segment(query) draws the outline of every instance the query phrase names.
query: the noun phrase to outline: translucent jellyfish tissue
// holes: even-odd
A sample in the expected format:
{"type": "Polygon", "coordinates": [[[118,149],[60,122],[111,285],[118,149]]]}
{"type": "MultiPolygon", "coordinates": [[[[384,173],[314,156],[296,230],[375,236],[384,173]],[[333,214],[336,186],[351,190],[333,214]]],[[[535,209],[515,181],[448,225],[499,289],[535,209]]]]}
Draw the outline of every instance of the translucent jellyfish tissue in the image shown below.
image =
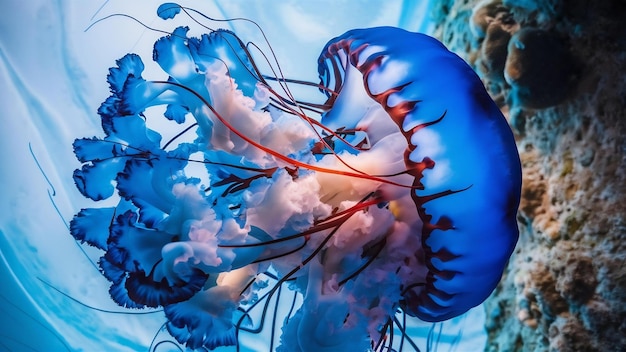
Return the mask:
{"type": "MultiPolygon", "coordinates": [[[[432,37],[391,27],[355,29],[329,41],[318,58],[319,84],[288,80],[276,71],[261,73],[248,47],[233,31],[209,30],[199,38],[187,37],[188,28],[182,26],[155,42],[153,58],[165,73],[160,77],[143,78],[143,58],[131,53],[118,60],[108,75],[111,94],[99,109],[104,136],[75,140],[74,153],[83,166],[72,175],[81,194],[95,201],[118,197],[116,206],[82,209],[70,224],[74,238],[104,251],[98,263],[102,273],[110,282],[110,297],[121,306],[129,308],[163,307],[170,335],[189,349],[207,349],[238,344],[239,333],[255,322],[249,311],[285,288],[302,295],[302,304],[285,316],[278,351],[384,350],[398,311],[432,323],[452,318],[481,303],[496,286],[518,238],[516,213],[520,195],[521,171],[516,146],[507,122],[469,66],[432,37]],[[145,113],[158,106],[177,132],[166,141],[160,132],[147,126],[154,114],[145,113]],[[320,90],[320,103],[302,102],[290,93],[289,85],[308,85],[320,90]]],[[[180,14],[197,15],[194,11],[169,2],[158,8],[164,20],[180,14]]]]}

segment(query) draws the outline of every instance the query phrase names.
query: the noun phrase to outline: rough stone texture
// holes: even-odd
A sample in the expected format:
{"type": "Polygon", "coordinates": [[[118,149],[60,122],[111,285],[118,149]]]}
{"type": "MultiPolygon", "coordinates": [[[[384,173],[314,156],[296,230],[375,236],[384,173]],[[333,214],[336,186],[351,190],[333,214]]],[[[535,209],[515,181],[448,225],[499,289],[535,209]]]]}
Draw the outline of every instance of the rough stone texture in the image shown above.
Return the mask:
{"type": "Polygon", "coordinates": [[[626,28],[622,23],[626,10],[626,2],[619,0],[594,1],[590,0],[448,0],[439,2],[434,11],[438,25],[436,34],[446,45],[473,65],[514,129],[523,166],[523,190],[518,218],[521,239],[500,284],[486,305],[489,339],[487,351],[626,351],[626,28]],[[530,53],[512,41],[520,31],[535,33],[540,50],[530,53]],[[516,83],[515,75],[527,77],[529,83],[516,83]],[[524,94],[539,99],[541,105],[525,99],[524,94]],[[541,66],[547,60],[559,72],[541,66]],[[509,66],[519,71],[506,73],[509,66]]]}

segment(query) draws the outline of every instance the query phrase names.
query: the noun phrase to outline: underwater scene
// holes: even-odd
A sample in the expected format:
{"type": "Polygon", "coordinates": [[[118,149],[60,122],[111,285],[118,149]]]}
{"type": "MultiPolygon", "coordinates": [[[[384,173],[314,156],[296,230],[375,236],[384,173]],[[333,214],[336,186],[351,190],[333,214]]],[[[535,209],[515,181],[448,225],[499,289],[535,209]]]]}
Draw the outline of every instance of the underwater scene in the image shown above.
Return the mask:
{"type": "Polygon", "coordinates": [[[0,351],[618,351],[626,348],[626,241],[626,100],[626,37],[619,20],[626,7],[618,1],[595,2],[550,0],[237,1],[8,1],[0,25],[2,144],[2,183],[6,194],[0,208],[0,351]]]}

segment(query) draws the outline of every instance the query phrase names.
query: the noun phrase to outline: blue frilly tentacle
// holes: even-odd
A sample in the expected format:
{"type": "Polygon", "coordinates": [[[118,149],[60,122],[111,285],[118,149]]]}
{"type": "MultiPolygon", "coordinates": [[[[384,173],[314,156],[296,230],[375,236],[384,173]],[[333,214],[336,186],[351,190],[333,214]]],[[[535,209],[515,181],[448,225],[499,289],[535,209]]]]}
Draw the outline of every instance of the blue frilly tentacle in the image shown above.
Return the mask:
{"type": "Polygon", "coordinates": [[[185,121],[185,117],[189,112],[189,108],[181,105],[175,104],[169,104],[166,109],[164,116],[170,120],[172,120],[180,124],[184,122],[185,121]]]}
{"type": "Polygon", "coordinates": [[[227,67],[229,76],[234,79],[238,87],[245,96],[252,97],[260,78],[249,61],[247,52],[245,46],[235,34],[227,30],[220,29],[208,35],[206,34],[202,35],[200,39],[194,38],[189,38],[189,50],[200,70],[205,71],[213,64],[218,63],[227,67]]]}
{"type": "MultiPolygon", "coordinates": [[[[154,44],[153,58],[170,77],[160,81],[146,81],[142,76],[144,65],[140,57],[131,53],[117,61],[107,77],[111,94],[98,109],[105,137],[82,138],[74,141],[74,151],[78,160],[83,164],[74,174],[76,185],[83,195],[94,200],[108,199],[117,191],[119,198],[118,207],[85,209],[76,215],[71,224],[71,231],[76,240],[87,243],[105,251],[99,261],[99,269],[111,283],[109,293],[115,302],[126,308],[163,307],[169,320],[168,329],[177,340],[191,348],[213,349],[220,346],[237,344],[236,330],[231,321],[240,288],[227,293],[216,286],[216,273],[243,267],[258,259],[265,249],[261,242],[273,239],[262,230],[253,227],[249,237],[244,234],[245,216],[237,211],[236,203],[243,203],[242,195],[237,195],[225,200],[214,196],[209,203],[210,188],[200,184],[200,180],[185,175],[191,155],[200,151],[208,158],[220,154],[207,169],[212,174],[210,182],[216,182],[219,170],[225,170],[220,163],[257,167],[235,156],[210,150],[212,119],[205,102],[211,103],[207,80],[225,69],[238,87],[250,98],[254,95],[259,78],[249,60],[245,45],[231,32],[222,30],[210,33],[199,39],[187,38],[187,28],[179,27],[171,35],[163,37],[154,44]],[[146,109],[156,105],[167,105],[164,117],[180,124],[186,122],[186,116],[193,116],[200,127],[193,143],[179,142],[179,135],[162,144],[162,135],[148,127],[146,109]],[[179,256],[164,258],[164,248],[173,248],[184,243],[199,250],[198,255],[213,255],[211,264],[186,259],[183,252],[179,256]],[[218,248],[213,254],[201,251],[219,242],[218,236],[223,236],[232,244],[243,244],[252,246],[218,248]],[[192,229],[197,232],[192,239],[192,229]]],[[[162,19],[172,18],[182,10],[177,4],[167,3],[159,7],[158,12],[162,19]]]]}
{"type": "Polygon", "coordinates": [[[181,9],[180,5],[179,5],[175,3],[164,3],[159,6],[157,10],[157,14],[160,18],[165,19],[171,19],[175,17],[176,15],[180,13],[181,9]]]}
{"type": "Polygon", "coordinates": [[[212,350],[221,346],[231,346],[237,344],[237,337],[236,330],[229,317],[236,307],[216,286],[209,290],[200,292],[190,300],[164,307],[165,314],[169,321],[166,326],[169,332],[180,342],[186,344],[187,348],[196,349],[205,348],[212,350]],[[220,316],[218,312],[223,312],[220,316]]]}
{"type": "Polygon", "coordinates": [[[110,207],[108,208],[91,208],[83,209],[74,217],[70,223],[70,231],[72,235],[77,241],[86,242],[90,245],[94,246],[99,249],[104,250],[107,248],[107,242],[109,235],[109,225],[111,222],[115,213],[115,207],[110,207]]]}

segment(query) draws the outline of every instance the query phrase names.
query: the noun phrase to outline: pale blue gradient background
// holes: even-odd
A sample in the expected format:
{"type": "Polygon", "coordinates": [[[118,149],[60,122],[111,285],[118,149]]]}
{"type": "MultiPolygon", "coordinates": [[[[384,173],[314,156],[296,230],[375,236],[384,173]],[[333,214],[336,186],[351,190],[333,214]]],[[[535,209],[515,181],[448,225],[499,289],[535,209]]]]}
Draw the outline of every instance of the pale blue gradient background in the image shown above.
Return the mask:
{"type": "MultiPolygon", "coordinates": [[[[89,261],[96,261],[99,253],[86,248],[87,257],[68,233],[66,224],[79,209],[94,205],[82,197],[74,187],[71,174],[80,165],[73,156],[71,144],[76,137],[102,135],[97,108],[108,95],[107,72],[117,59],[129,52],[140,53],[147,67],[144,77],[161,77],[162,73],[150,60],[153,42],[163,34],[151,32],[129,18],[114,17],[84,31],[93,21],[113,13],[128,14],[150,26],[170,31],[178,24],[190,24],[188,17],[180,15],[175,20],[163,21],[156,16],[156,10],[161,1],[35,0],[2,0],[3,15],[0,19],[0,151],[2,166],[0,181],[3,195],[0,205],[0,351],[147,351],[151,341],[165,320],[161,313],[145,315],[103,313],[80,305],[45,284],[42,280],[80,301],[97,308],[126,312],[111,301],[108,295],[108,283],[89,261]],[[46,175],[40,171],[29,149],[29,144],[46,175]]],[[[317,82],[317,54],[327,41],[349,29],[385,25],[397,26],[413,31],[429,32],[431,25],[427,19],[428,1],[354,1],[350,0],[302,1],[197,1],[178,2],[216,18],[244,17],[256,21],[265,31],[286,77],[317,82]]],[[[483,330],[484,313],[478,308],[468,315],[444,324],[438,350],[472,351],[481,349],[485,342],[483,330]],[[460,339],[460,344],[447,344],[453,339],[460,339]]],[[[213,28],[233,29],[245,41],[253,41],[268,50],[258,29],[248,22],[210,23],[213,28]]],[[[266,336],[243,337],[242,341],[251,351],[264,350],[266,336]]],[[[432,325],[416,322],[409,332],[416,338],[426,335],[432,325]]],[[[168,333],[160,333],[157,340],[168,339],[168,333]]],[[[158,351],[166,351],[170,346],[164,345],[158,351]]]]}

